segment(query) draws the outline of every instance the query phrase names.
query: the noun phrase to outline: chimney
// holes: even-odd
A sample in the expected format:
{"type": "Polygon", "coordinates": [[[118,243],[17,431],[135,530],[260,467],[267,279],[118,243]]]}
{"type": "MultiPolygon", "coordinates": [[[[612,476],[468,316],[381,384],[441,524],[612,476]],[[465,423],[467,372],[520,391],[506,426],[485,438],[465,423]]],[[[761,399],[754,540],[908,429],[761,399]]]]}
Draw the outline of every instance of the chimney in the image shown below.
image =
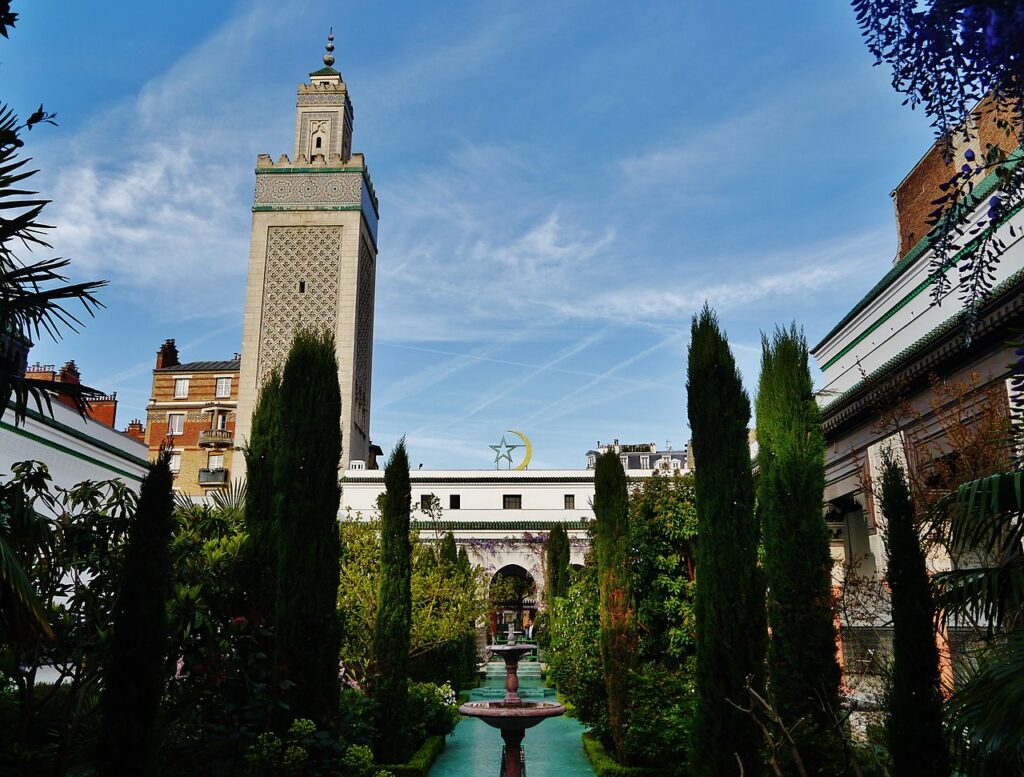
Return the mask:
{"type": "Polygon", "coordinates": [[[143,443],[145,442],[145,429],[140,419],[133,419],[128,423],[125,434],[129,437],[143,443]]]}
{"type": "Polygon", "coordinates": [[[62,366],[59,375],[59,383],[80,384],[80,373],[74,360],[70,360],[62,366]]]}
{"type": "Polygon", "coordinates": [[[167,339],[157,352],[156,369],[175,366],[180,364],[178,353],[174,339],[167,339]]]}

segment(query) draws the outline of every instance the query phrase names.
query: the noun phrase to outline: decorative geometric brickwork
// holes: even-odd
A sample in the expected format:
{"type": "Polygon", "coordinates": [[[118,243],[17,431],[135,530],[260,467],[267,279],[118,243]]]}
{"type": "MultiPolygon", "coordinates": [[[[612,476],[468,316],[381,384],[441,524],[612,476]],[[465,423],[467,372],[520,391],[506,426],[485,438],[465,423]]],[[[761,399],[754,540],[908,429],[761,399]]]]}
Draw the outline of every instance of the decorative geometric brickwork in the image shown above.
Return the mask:
{"type": "Polygon", "coordinates": [[[344,105],[346,100],[346,95],[343,93],[299,93],[297,99],[297,106],[301,107],[305,106],[322,105],[344,105]]]}
{"type": "Polygon", "coordinates": [[[353,375],[354,381],[354,406],[361,414],[363,429],[367,428],[368,420],[368,399],[371,377],[372,329],[374,310],[375,287],[374,255],[364,239],[360,242],[356,312],[355,350],[353,375]]]}
{"type": "Polygon", "coordinates": [[[260,174],[256,176],[255,206],[271,206],[282,208],[333,205],[359,205],[361,201],[362,177],[360,173],[314,173],[290,173],[260,174]]]}
{"type": "MultiPolygon", "coordinates": [[[[340,226],[294,226],[268,228],[267,251],[257,369],[258,386],[273,368],[282,367],[294,333],[299,327],[336,332],[341,258],[342,230],[340,226]]],[[[286,178],[292,176],[268,176],[286,178]]]]}
{"type": "Polygon", "coordinates": [[[340,153],[338,139],[341,129],[337,124],[343,115],[337,110],[318,112],[303,112],[300,117],[299,140],[298,152],[310,155],[314,152],[310,148],[309,141],[311,128],[311,124],[323,122],[329,139],[328,147],[318,152],[325,155],[328,159],[335,154],[340,153]]]}

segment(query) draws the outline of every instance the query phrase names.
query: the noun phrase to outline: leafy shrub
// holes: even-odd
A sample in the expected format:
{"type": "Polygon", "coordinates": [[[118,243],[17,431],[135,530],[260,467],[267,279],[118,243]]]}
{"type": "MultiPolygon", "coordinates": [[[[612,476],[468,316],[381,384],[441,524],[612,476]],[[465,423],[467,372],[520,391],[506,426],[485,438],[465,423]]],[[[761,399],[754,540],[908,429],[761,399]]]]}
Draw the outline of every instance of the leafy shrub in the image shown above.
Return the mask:
{"type": "Polygon", "coordinates": [[[635,763],[662,767],[662,773],[668,775],[686,774],[687,750],[691,736],[696,699],[692,671],[671,671],[658,664],[646,664],[631,674],[630,702],[632,710],[626,734],[626,748],[635,763]]]}
{"type": "Polygon", "coordinates": [[[440,736],[431,736],[426,739],[423,744],[406,764],[394,765],[388,765],[380,767],[396,777],[427,777],[432,766],[445,747],[445,739],[440,736]]]}
{"type": "Polygon", "coordinates": [[[577,573],[566,598],[557,600],[552,621],[549,666],[549,679],[572,706],[571,713],[601,738],[609,734],[607,700],[598,644],[600,629],[598,606],[598,592],[596,574],[592,564],[577,573]]]}
{"type": "Polygon", "coordinates": [[[439,686],[429,683],[409,683],[408,700],[410,714],[408,718],[411,740],[416,745],[431,736],[445,736],[451,733],[459,719],[455,693],[447,683],[439,686]]]}
{"type": "Polygon", "coordinates": [[[641,767],[625,767],[618,764],[606,751],[599,738],[591,733],[583,733],[583,741],[584,751],[597,777],[663,777],[664,773],[662,769],[652,769],[641,767]]]}
{"type": "Polygon", "coordinates": [[[371,745],[374,737],[375,706],[373,700],[361,691],[351,688],[341,688],[339,700],[338,723],[339,737],[343,747],[355,745],[371,745]]]}
{"type": "MultiPolygon", "coordinates": [[[[533,622],[534,626],[533,636],[541,650],[545,650],[549,648],[551,639],[551,620],[549,610],[542,610],[536,614],[533,622]]],[[[554,606],[553,602],[550,606],[554,606]]]]}
{"type": "Polygon", "coordinates": [[[245,757],[250,777],[333,777],[338,774],[337,766],[342,757],[341,748],[333,736],[325,731],[318,731],[312,721],[300,718],[293,721],[284,740],[273,733],[263,733],[257,737],[255,743],[248,748],[245,757]]]}
{"type": "Polygon", "coordinates": [[[393,772],[380,768],[374,764],[372,749],[365,745],[352,745],[345,752],[341,760],[342,774],[346,777],[393,777],[393,772]]]}

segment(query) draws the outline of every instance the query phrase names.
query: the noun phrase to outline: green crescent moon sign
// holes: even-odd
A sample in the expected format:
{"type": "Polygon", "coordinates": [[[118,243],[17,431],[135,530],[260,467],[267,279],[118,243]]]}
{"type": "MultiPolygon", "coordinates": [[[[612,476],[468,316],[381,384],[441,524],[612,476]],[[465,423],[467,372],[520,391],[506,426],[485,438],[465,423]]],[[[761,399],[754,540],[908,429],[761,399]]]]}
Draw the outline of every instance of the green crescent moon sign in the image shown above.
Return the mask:
{"type": "Polygon", "coordinates": [[[516,435],[522,440],[525,446],[525,454],[522,462],[513,469],[515,470],[525,470],[530,462],[532,455],[532,445],[528,438],[522,433],[518,431],[509,429],[508,432],[516,435]]]}

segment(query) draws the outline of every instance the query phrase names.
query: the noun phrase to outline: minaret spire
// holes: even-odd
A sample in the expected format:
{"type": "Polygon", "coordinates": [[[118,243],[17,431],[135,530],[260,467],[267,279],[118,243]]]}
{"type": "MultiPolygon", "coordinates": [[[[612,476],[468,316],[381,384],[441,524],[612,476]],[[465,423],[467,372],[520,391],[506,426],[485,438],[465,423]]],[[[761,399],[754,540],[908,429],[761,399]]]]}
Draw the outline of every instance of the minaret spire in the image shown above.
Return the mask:
{"type": "Polygon", "coordinates": [[[326,53],[323,58],[325,66],[332,67],[335,61],[333,53],[335,49],[333,31],[333,25],[330,29],[325,48],[326,48],[326,53]]]}

